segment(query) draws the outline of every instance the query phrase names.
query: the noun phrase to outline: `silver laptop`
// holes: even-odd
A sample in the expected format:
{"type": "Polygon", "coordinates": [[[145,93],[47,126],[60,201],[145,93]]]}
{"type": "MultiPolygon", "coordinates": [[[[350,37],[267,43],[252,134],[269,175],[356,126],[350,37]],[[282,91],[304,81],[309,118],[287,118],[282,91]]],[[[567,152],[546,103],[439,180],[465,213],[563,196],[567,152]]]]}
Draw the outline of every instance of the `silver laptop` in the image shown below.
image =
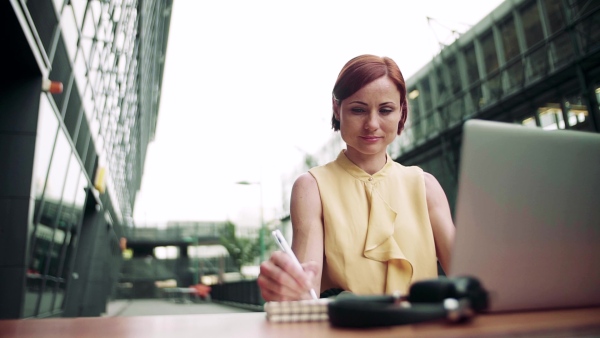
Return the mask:
{"type": "Polygon", "coordinates": [[[448,276],[476,276],[490,293],[490,312],[563,308],[600,305],[600,134],[562,130],[550,131],[505,123],[469,119],[464,125],[455,221],[457,232],[448,276]]]}

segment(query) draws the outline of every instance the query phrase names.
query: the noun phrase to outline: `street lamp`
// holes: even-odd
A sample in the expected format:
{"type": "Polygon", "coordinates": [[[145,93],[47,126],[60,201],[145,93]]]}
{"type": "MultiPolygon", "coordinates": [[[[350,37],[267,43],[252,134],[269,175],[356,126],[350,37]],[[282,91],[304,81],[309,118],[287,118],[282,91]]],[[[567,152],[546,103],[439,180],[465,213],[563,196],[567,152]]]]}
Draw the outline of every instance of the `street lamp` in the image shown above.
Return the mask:
{"type": "Polygon", "coordinates": [[[244,185],[258,185],[260,192],[260,220],[259,237],[260,259],[261,264],[265,258],[265,241],[264,234],[265,228],[264,217],[263,208],[264,210],[263,203],[263,196],[262,185],[260,181],[256,182],[246,181],[239,181],[235,184],[244,185]]]}

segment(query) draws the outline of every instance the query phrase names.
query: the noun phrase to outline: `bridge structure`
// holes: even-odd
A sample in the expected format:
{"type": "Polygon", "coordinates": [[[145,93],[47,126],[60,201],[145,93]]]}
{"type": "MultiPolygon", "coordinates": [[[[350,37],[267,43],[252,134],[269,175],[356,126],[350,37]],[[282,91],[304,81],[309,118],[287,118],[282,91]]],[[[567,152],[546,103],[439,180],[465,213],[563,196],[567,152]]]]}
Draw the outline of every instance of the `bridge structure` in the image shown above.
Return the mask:
{"type": "Polygon", "coordinates": [[[186,287],[200,283],[203,276],[210,275],[216,275],[221,276],[227,273],[236,271],[234,265],[228,255],[224,254],[206,257],[196,254],[189,255],[194,250],[187,250],[191,247],[195,248],[220,244],[220,237],[227,222],[212,222],[186,221],[184,222],[169,222],[165,224],[148,225],[129,228],[124,233],[126,241],[126,247],[131,250],[131,257],[123,260],[117,291],[118,298],[150,298],[159,297],[161,285],[168,287],[174,285],[186,287]],[[159,247],[177,247],[175,256],[157,257],[154,250],[159,247]]]}

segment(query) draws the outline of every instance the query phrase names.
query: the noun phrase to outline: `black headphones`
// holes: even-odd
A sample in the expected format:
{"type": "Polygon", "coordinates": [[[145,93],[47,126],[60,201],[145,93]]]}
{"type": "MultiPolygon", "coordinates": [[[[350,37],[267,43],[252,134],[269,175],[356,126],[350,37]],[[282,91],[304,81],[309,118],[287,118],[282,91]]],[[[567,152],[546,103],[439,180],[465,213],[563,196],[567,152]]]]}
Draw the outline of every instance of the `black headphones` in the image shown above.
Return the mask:
{"type": "Polygon", "coordinates": [[[488,304],[488,296],[487,292],[476,278],[470,277],[461,277],[451,278],[441,277],[437,279],[416,282],[411,286],[407,297],[391,296],[364,296],[342,293],[328,304],[328,314],[330,323],[337,327],[349,327],[360,328],[409,324],[433,320],[447,319],[453,322],[460,322],[465,321],[487,308],[488,304]]]}

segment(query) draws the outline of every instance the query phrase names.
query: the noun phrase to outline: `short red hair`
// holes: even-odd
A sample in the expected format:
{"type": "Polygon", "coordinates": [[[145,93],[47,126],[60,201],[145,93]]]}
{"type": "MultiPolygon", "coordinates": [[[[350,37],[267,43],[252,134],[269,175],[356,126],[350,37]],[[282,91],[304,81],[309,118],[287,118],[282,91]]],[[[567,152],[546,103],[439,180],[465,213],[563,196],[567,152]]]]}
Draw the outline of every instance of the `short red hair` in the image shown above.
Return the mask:
{"type": "MultiPolygon", "coordinates": [[[[365,54],[358,56],[348,61],[339,74],[332,92],[333,105],[334,112],[337,104],[338,108],[344,99],[349,97],[368,84],[384,76],[386,76],[395,84],[400,93],[401,117],[398,127],[397,133],[399,136],[403,129],[407,116],[406,84],[403,76],[397,64],[391,58],[365,54]]],[[[340,128],[340,121],[336,119],[334,113],[332,117],[332,129],[337,132],[340,128]]]]}

